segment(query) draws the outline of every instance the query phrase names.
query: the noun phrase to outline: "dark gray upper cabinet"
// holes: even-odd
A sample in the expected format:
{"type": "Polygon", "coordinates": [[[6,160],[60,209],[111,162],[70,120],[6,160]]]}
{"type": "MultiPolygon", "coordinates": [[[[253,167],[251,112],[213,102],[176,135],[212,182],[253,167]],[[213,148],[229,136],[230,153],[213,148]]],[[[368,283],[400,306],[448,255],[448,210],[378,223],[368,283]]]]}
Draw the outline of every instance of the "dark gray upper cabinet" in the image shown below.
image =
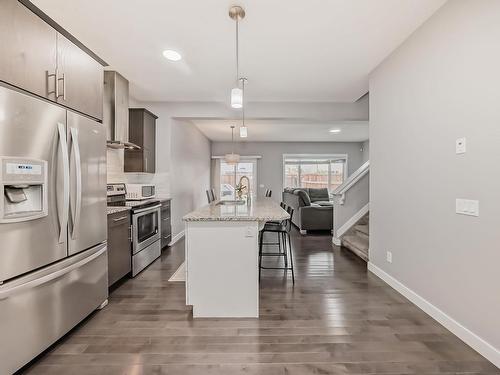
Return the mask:
{"type": "Polygon", "coordinates": [[[134,172],[155,173],[155,148],[156,120],[158,117],[144,108],[131,108],[129,111],[129,141],[141,147],[141,150],[125,150],[125,155],[124,172],[134,172]]]}
{"type": "Polygon", "coordinates": [[[30,3],[30,9],[16,0],[0,0],[0,80],[7,83],[95,118],[102,121],[103,89],[103,66],[87,52],[64,35],[66,32],[30,3]]]}
{"type": "Polygon", "coordinates": [[[55,101],[55,81],[57,32],[50,26],[16,0],[0,0],[0,80],[31,92],[39,96],[55,101]]]}
{"type": "Polygon", "coordinates": [[[86,53],[61,34],[57,34],[57,64],[59,83],[58,81],[60,95],[57,101],[59,103],[89,115],[95,118],[102,119],[103,105],[103,95],[104,73],[102,66],[86,53]]]}

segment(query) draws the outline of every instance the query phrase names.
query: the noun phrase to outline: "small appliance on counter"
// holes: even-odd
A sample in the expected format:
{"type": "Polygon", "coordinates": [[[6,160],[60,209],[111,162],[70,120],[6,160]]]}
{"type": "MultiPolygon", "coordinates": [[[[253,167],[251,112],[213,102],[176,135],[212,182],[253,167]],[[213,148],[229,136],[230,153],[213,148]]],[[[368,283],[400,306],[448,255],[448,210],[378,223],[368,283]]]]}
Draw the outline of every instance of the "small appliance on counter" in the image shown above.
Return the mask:
{"type": "MultiPolygon", "coordinates": [[[[154,185],[118,184],[108,184],[107,190],[108,198],[108,206],[126,206],[131,208],[131,230],[132,234],[131,239],[132,244],[131,248],[132,264],[132,276],[133,278],[161,255],[161,204],[160,200],[150,198],[154,196],[154,185]],[[128,190],[129,186],[137,186],[152,187],[150,194],[144,194],[142,199],[128,200],[129,193],[128,190]]],[[[143,192],[148,193],[148,191],[143,192]]]]}
{"type": "Polygon", "coordinates": [[[151,184],[126,184],[126,200],[139,200],[150,199],[155,198],[155,186],[151,184]]]}

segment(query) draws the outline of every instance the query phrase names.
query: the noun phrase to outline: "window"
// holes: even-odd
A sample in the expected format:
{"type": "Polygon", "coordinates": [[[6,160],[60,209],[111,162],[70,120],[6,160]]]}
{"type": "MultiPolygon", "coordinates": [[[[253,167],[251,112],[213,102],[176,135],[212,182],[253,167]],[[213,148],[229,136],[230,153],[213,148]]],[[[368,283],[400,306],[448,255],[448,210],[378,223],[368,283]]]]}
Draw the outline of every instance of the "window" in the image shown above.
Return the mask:
{"type": "Polygon", "coordinates": [[[322,188],[327,188],[330,192],[334,190],[343,183],[347,172],[347,155],[284,155],[283,160],[283,175],[284,187],[322,188]]]}
{"type": "Polygon", "coordinates": [[[252,195],[255,195],[256,189],[256,160],[242,160],[238,163],[234,164],[227,164],[224,160],[220,160],[220,176],[219,174],[220,182],[220,200],[232,200],[236,199],[235,191],[235,187],[239,182],[241,177],[246,176],[250,179],[250,187],[252,195]]]}

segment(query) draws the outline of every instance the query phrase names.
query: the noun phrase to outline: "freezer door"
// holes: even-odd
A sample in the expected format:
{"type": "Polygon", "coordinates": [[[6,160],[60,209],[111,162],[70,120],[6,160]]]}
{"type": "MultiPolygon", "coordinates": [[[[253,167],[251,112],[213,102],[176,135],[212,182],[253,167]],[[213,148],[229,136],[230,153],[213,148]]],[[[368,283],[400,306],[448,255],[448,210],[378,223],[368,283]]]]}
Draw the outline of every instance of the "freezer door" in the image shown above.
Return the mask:
{"type": "Polygon", "coordinates": [[[23,366],[65,334],[106,300],[108,295],[107,282],[107,252],[104,244],[39,270],[0,285],[0,374],[11,374],[23,366]]]}
{"type": "Polygon", "coordinates": [[[106,168],[106,130],[102,124],[91,119],[70,111],[67,111],[67,119],[68,143],[70,159],[70,203],[69,238],[69,255],[78,253],[106,240],[107,236],[106,185],[107,181],[106,168]]]}
{"type": "MultiPolygon", "coordinates": [[[[66,111],[62,108],[0,85],[0,156],[9,157],[38,159],[46,161],[48,174],[47,186],[48,198],[47,202],[48,216],[31,220],[8,223],[0,223],[0,281],[4,281],[61,259],[67,256],[67,225],[65,221],[68,210],[64,192],[65,176],[68,171],[65,156],[66,150],[66,111]]],[[[3,203],[8,198],[2,193],[0,197],[3,203]]]]}

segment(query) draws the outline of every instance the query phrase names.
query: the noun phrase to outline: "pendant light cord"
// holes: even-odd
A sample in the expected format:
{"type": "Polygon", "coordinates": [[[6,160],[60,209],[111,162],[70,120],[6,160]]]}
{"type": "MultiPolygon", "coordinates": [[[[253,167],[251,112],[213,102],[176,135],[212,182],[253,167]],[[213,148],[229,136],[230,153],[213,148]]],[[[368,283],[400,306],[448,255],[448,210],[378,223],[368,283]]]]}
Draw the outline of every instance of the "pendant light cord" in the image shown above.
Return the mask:
{"type": "Polygon", "coordinates": [[[244,128],[245,126],[245,107],[244,103],[245,93],[245,78],[242,78],[242,105],[243,103],[242,110],[242,124],[244,128]]]}
{"type": "Polygon", "coordinates": [[[239,20],[237,16],[236,21],[236,82],[238,82],[239,78],[239,20]]]}
{"type": "Polygon", "coordinates": [[[235,125],[231,126],[232,136],[232,140],[231,142],[232,146],[232,150],[231,154],[234,155],[234,126],[235,125]]]}

